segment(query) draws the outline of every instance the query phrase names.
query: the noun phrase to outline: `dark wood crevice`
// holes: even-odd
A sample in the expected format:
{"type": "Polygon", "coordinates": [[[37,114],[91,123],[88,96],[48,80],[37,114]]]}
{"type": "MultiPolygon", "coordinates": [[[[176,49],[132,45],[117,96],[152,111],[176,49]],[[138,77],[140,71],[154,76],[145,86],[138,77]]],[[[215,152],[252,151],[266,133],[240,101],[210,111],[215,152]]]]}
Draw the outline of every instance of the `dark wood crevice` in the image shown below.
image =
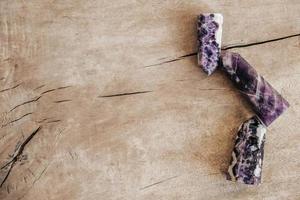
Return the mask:
{"type": "Polygon", "coordinates": [[[135,92],[121,93],[116,94],[112,94],[108,95],[98,96],[100,98],[107,98],[114,97],[125,96],[134,95],[147,93],[154,92],[152,91],[139,91],[135,92]]]}
{"type": "Polygon", "coordinates": [[[18,149],[17,147],[13,155],[11,160],[1,167],[0,170],[5,170],[6,172],[6,168],[9,167],[9,168],[6,173],[4,178],[2,180],[0,184],[0,188],[1,188],[7,179],[11,172],[15,164],[18,160],[19,158],[22,154],[26,146],[33,138],[41,129],[41,127],[39,127],[33,131],[19,146],[18,144],[18,149]]]}
{"type": "MultiPolygon", "coordinates": [[[[245,48],[258,45],[274,42],[284,40],[291,38],[298,37],[300,36],[300,33],[296,33],[298,34],[294,34],[281,37],[267,40],[255,42],[253,42],[245,44],[226,45],[222,48],[222,50],[226,50],[240,48],[245,48]]],[[[174,62],[190,57],[197,56],[197,52],[191,52],[193,53],[186,54],[173,59],[158,63],[150,65],[144,66],[144,68],[152,67],[174,62]]]]}

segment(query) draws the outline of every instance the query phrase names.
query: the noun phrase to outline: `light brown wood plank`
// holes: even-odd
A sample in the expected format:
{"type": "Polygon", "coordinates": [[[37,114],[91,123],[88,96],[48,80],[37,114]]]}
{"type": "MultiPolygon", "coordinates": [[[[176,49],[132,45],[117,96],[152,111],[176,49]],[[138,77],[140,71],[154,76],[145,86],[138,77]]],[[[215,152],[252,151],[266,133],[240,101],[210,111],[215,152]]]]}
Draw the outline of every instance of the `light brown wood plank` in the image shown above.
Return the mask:
{"type": "Polygon", "coordinates": [[[300,33],[300,4],[297,0],[248,1],[244,0],[216,1],[199,0],[187,1],[124,1],[38,0],[28,1],[2,0],[0,4],[0,156],[0,167],[4,166],[20,152],[17,160],[0,170],[0,181],[4,182],[0,190],[0,199],[117,199],[295,199],[300,198],[299,187],[300,177],[299,142],[300,92],[298,88],[300,75],[300,38],[296,37],[232,50],[241,53],[292,105],[286,113],[270,126],[267,136],[263,174],[263,184],[258,187],[251,187],[226,181],[223,173],[227,168],[238,124],[254,114],[249,106],[220,70],[208,78],[197,65],[195,56],[196,36],[195,23],[197,15],[202,12],[220,12],[224,14],[223,46],[255,43],[300,33]]]}

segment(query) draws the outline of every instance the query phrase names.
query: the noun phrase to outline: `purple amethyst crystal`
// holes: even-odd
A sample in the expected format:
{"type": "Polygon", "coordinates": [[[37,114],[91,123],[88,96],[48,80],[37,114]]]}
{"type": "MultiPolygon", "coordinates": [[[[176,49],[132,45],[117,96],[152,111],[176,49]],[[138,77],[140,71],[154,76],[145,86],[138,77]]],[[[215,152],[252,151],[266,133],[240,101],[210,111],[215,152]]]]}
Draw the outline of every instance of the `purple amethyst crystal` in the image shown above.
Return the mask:
{"type": "Polygon", "coordinates": [[[222,15],[217,13],[213,14],[207,13],[209,14],[202,14],[198,16],[197,28],[198,34],[198,63],[208,75],[212,74],[216,69],[217,68],[220,54],[221,46],[222,25],[223,21],[223,17],[222,15]]]}
{"type": "Polygon", "coordinates": [[[235,84],[242,94],[249,100],[258,116],[265,125],[268,126],[277,118],[289,107],[289,103],[266,81],[263,77],[259,75],[253,67],[237,53],[223,52],[221,56],[221,65],[224,71],[228,74],[230,78],[235,84]]]}
{"type": "Polygon", "coordinates": [[[261,173],[263,161],[264,149],[264,144],[265,138],[266,128],[260,121],[256,116],[254,116],[248,120],[243,123],[240,127],[237,135],[234,148],[232,154],[231,164],[228,170],[228,179],[234,181],[240,182],[242,183],[256,185],[261,182],[261,173]]]}

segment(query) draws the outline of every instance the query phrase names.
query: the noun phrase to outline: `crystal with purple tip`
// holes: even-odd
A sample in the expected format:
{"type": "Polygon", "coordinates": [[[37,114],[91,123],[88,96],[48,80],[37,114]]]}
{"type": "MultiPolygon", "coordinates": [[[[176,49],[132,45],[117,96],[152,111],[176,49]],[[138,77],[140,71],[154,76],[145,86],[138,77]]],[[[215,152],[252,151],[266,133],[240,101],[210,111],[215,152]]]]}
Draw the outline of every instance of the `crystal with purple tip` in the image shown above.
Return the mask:
{"type": "Polygon", "coordinates": [[[289,103],[266,81],[263,77],[259,75],[253,67],[244,59],[240,55],[236,53],[228,52],[222,52],[221,59],[221,65],[223,70],[228,74],[230,78],[235,84],[240,91],[249,101],[252,105],[257,115],[266,126],[268,126],[276,119],[289,107],[289,103]]]}
{"type": "Polygon", "coordinates": [[[197,27],[198,37],[197,42],[198,40],[198,63],[208,75],[212,74],[216,69],[217,68],[220,55],[221,47],[221,41],[222,29],[223,17],[221,14],[215,13],[205,13],[207,14],[202,14],[198,16],[197,27]]]}
{"type": "Polygon", "coordinates": [[[261,174],[263,161],[264,149],[264,144],[265,138],[266,128],[260,121],[256,116],[254,116],[248,120],[243,123],[239,128],[235,143],[234,149],[232,153],[231,165],[229,166],[228,173],[228,179],[230,180],[253,185],[258,185],[261,181],[261,174]]]}

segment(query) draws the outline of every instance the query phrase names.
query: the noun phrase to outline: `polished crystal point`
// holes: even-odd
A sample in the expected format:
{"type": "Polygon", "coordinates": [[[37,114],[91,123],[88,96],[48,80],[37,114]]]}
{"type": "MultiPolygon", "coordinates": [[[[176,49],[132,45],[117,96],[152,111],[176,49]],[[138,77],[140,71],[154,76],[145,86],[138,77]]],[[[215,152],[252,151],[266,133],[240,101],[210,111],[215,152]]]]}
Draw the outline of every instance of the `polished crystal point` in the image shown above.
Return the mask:
{"type": "Polygon", "coordinates": [[[197,26],[198,38],[197,40],[198,44],[198,63],[208,75],[212,74],[216,69],[218,65],[219,57],[220,57],[221,45],[222,29],[223,17],[221,14],[215,13],[205,13],[207,14],[202,14],[198,16],[197,26]]]}
{"type": "Polygon", "coordinates": [[[256,116],[254,116],[248,120],[243,123],[239,128],[235,143],[234,149],[232,153],[232,157],[231,164],[228,170],[228,179],[230,180],[239,182],[247,184],[256,185],[261,182],[261,174],[263,161],[264,149],[264,144],[265,138],[266,128],[260,121],[256,116]]]}
{"type": "Polygon", "coordinates": [[[243,58],[239,54],[230,52],[223,51],[221,57],[221,66],[223,70],[227,73],[230,78],[235,84],[242,94],[248,99],[255,111],[257,115],[266,126],[268,126],[276,119],[289,107],[289,103],[266,81],[263,77],[259,75],[253,67],[243,58]]]}

